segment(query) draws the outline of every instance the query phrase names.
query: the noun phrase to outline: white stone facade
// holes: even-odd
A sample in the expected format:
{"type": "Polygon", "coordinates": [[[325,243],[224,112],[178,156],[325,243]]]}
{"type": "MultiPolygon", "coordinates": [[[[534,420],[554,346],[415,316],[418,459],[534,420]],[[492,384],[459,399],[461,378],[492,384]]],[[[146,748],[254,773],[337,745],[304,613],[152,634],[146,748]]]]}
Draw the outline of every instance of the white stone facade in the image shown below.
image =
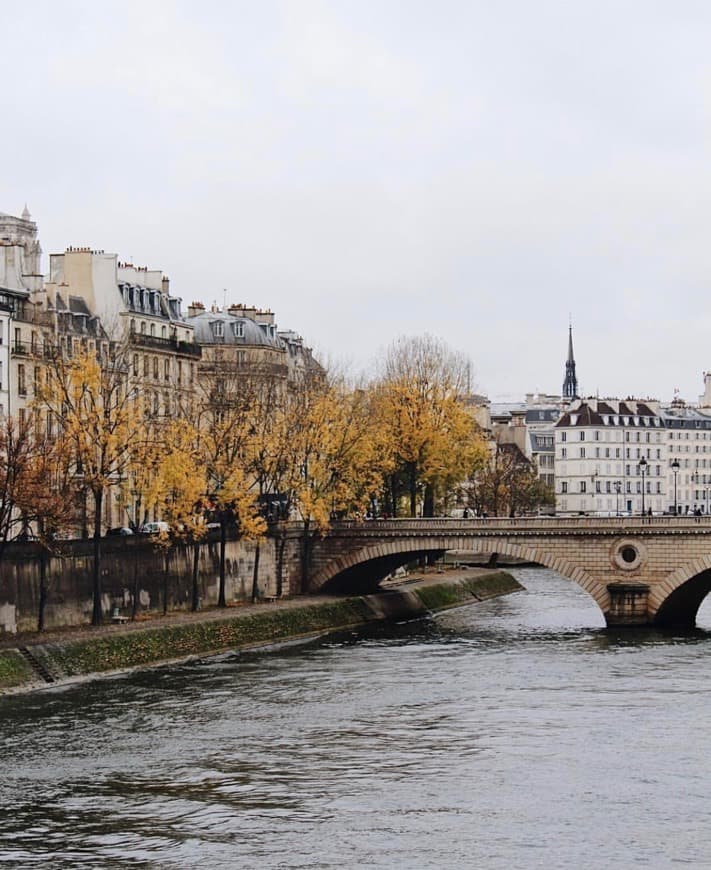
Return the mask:
{"type": "Polygon", "coordinates": [[[620,513],[640,515],[644,512],[665,513],[668,509],[668,452],[665,426],[658,403],[638,400],[587,399],[572,404],[555,426],[556,511],[562,515],[581,514],[614,515],[620,513]]]}

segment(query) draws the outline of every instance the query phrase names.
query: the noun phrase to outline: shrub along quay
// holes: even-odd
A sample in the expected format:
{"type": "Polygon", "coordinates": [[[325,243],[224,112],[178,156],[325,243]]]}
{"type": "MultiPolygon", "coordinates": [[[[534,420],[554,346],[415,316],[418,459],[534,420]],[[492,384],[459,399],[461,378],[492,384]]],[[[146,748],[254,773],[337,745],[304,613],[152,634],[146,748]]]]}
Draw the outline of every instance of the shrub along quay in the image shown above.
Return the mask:
{"type": "Polygon", "coordinates": [[[170,617],[122,626],[109,626],[46,640],[39,634],[25,645],[0,650],[0,692],[32,689],[91,676],[284,642],[366,625],[379,620],[417,618],[440,610],[472,603],[519,590],[522,586],[505,572],[470,571],[456,576],[437,575],[371,595],[343,598],[294,599],[282,602],[229,609],[225,611],[196,614],[193,618],[170,617]]]}

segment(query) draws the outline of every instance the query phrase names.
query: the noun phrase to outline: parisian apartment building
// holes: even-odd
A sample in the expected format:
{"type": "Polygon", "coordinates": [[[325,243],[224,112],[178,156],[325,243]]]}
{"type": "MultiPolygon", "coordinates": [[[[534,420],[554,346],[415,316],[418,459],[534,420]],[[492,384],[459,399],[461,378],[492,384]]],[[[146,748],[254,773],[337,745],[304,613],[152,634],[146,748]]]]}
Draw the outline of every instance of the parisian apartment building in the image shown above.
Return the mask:
{"type": "MultiPolygon", "coordinates": [[[[43,275],[37,226],[26,207],[19,217],[0,212],[0,415],[21,419],[29,413],[45,365],[56,353],[67,359],[89,349],[102,358],[119,345],[128,351],[127,370],[131,388],[139,389],[147,413],[170,417],[180,410],[188,414],[217,365],[233,364],[246,377],[253,373],[265,374],[283,389],[297,389],[309,375],[322,375],[322,368],[297,331],[279,329],[273,311],[242,304],[223,309],[194,302],[184,309],[182,299],[173,293],[169,278],[160,270],[121,261],[117,254],[83,247],[70,247],[49,257],[49,275],[43,275]]],[[[109,527],[118,519],[110,516],[111,500],[107,500],[105,523],[109,527]]]]}

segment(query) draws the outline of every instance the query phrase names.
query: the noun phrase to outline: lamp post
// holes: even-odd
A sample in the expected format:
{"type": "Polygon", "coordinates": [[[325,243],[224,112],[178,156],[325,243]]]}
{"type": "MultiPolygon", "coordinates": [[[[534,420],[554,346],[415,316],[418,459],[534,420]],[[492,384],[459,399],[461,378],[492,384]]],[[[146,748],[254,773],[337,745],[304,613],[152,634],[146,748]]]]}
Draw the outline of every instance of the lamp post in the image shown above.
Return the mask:
{"type": "Polygon", "coordinates": [[[674,515],[677,516],[678,515],[677,492],[677,477],[680,466],[680,464],[677,458],[674,458],[671,464],[672,471],[674,476],[674,515]]]}
{"type": "Polygon", "coordinates": [[[616,494],[616,515],[618,516],[620,515],[619,504],[619,499],[622,486],[622,482],[618,480],[614,482],[614,486],[616,494]]]}
{"type": "Polygon", "coordinates": [[[639,466],[641,471],[642,481],[642,515],[645,516],[645,471],[647,467],[647,461],[643,456],[639,462],[639,466]]]}

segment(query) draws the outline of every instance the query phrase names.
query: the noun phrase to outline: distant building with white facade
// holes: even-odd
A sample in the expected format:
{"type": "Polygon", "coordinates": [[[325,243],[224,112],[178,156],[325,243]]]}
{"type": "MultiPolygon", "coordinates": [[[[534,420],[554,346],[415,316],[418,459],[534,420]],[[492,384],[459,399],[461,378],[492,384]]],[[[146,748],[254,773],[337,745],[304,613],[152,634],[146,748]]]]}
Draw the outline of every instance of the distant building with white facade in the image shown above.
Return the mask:
{"type": "Polygon", "coordinates": [[[669,464],[665,423],[658,401],[629,399],[624,400],[591,398],[572,403],[555,425],[556,511],[562,514],[619,513],[666,512],[669,506],[668,493],[669,464]]]}

